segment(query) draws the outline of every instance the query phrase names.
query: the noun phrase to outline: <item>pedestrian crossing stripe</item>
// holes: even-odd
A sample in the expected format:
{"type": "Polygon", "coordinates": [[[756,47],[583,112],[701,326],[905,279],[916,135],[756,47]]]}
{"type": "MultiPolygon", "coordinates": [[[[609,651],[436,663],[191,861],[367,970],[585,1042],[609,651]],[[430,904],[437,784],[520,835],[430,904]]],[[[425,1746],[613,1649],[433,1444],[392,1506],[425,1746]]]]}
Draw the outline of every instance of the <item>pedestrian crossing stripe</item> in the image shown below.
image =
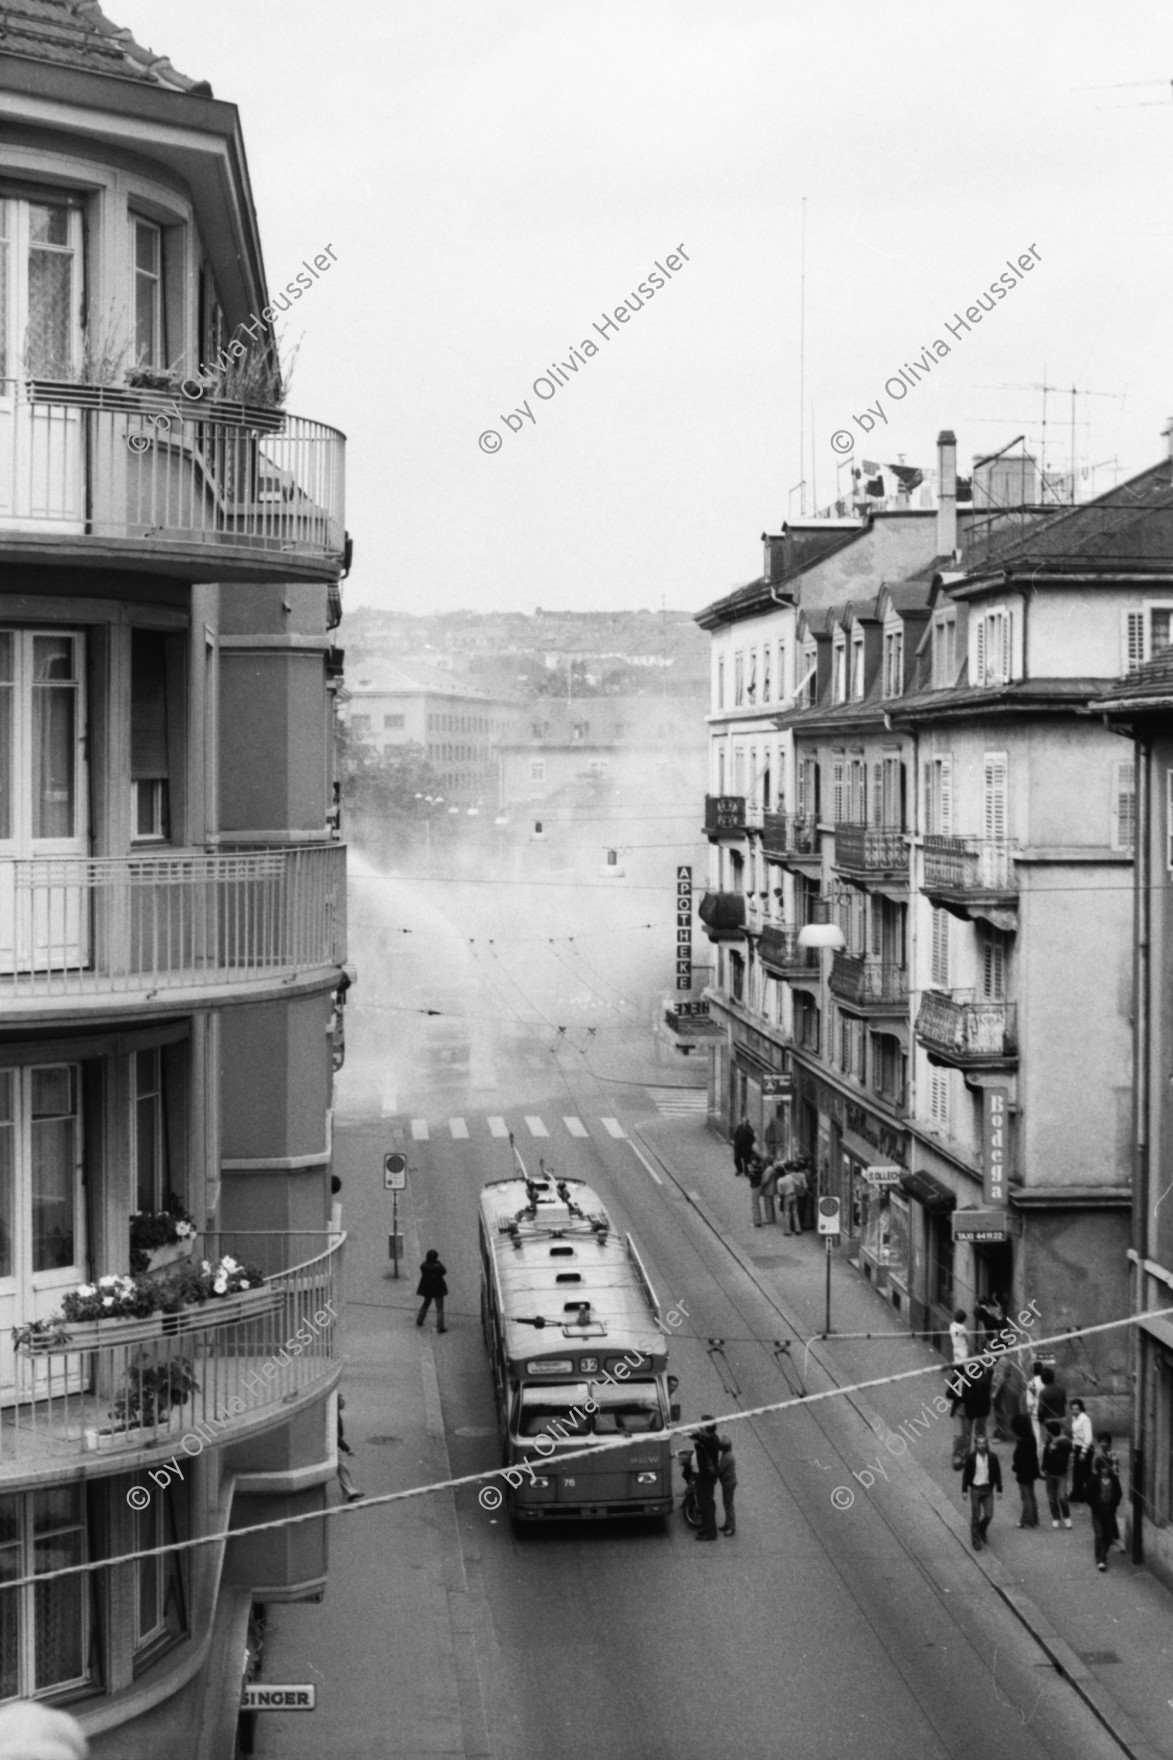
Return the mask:
{"type": "MultiPolygon", "coordinates": [[[[479,1120],[456,1116],[445,1121],[449,1138],[458,1141],[469,1141],[480,1129],[479,1120]]],[[[485,1115],[485,1121],[492,1139],[506,1139],[512,1134],[506,1117],[499,1115],[485,1115]]],[[[588,1141],[591,1133],[581,1117],[570,1115],[560,1119],[570,1137],[588,1141]]],[[[538,1139],[550,1139],[551,1132],[541,1115],[524,1115],[524,1123],[531,1137],[538,1139]]],[[[613,1140],[630,1141],[623,1127],[615,1117],[600,1117],[598,1121],[613,1140]]],[[[416,1118],[409,1121],[411,1138],[418,1143],[430,1141],[430,1126],[426,1119],[416,1118]]]]}
{"type": "Polygon", "coordinates": [[[542,1119],[536,1116],[526,1115],[525,1122],[533,1138],[547,1138],[549,1133],[542,1119]]]}
{"type": "Polygon", "coordinates": [[[601,1122],[611,1137],[617,1140],[626,1140],[626,1134],[616,1118],[610,1117],[602,1117],[601,1122]]]}
{"type": "Polygon", "coordinates": [[[449,1118],[449,1127],[452,1138],[456,1140],[466,1140],[470,1137],[467,1123],[462,1117],[449,1118]]]}
{"type": "Polygon", "coordinates": [[[429,1131],[427,1121],[423,1119],[411,1119],[411,1133],[414,1141],[429,1141],[429,1131]]]}
{"type": "Polygon", "coordinates": [[[578,1117],[566,1116],[563,1121],[570,1135],[577,1138],[586,1138],[589,1132],[578,1117]]]}
{"type": "Polygon", "coordinates": [[[508,1134],[508,1128],[504,1118],[500,1116],[490,1116],[487,1120],[491,1135],[495,1138],[505,1138],[508,1134]]]}

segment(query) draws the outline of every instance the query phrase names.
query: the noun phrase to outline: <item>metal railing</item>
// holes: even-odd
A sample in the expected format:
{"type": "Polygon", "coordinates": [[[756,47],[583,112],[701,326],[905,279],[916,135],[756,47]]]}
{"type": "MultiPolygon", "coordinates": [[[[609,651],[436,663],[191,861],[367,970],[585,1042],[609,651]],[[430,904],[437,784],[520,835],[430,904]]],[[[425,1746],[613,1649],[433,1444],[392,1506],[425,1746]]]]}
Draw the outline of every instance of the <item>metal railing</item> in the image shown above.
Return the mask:
{"type": "Polygon", "coordinates": [[[340,558],[345,544],[344,435],[329,426],[277,410],[197,401],[182,396],[111,386],[5,379],[0,380],[0,529],[38,528],[95,537],[270,552],[310,559],[340,558]]]}
{"type": "Polygon", "coordinates": [[[217,854],[137,855],[125,858],[37,858],[0,861],[0,1005],[7,999],[235,984],[309,967],[343,963],[346,946],[345,845],[335,844],[217,854]]]}
{"type": "Polygon", "coordinates": [[[901,1006],[906,1002],[908,993],[908,973],[905,967],[873,958],[836,952],[829,977],[829,990],[842,999],[859,1005],[888,1006],[901,1006]]]}
{"type": "Polygon", "coordinates": [[[792,971],[810,972],[818,969],[819,963],[817,951],[811,947],[799,947],[797,938],[799,930],[792,926],[781,927],[772,925],[763,927],[758,940],[758,953],[761,961],[783,972],[792,971]]]}
{"type": "MultiPolygon", "coordinates": [[[[278,1270],[260,1287],[165,1315],[76,1325],[65,1329],[69,1337],[15,1350],[15,1383],[0,1414],[0,1476],[6,1464],[27,1471],[101,1453],[125,1454],[162,1445],[170,1452],[194,1435],[202,1445],[233,1440],[275,1409],[291,1415],[298,1398],[327,1382],[341,1359],[338,1321],[342,1310],[342,1234],[303,1236],[316,1249],[297,1264],[278,1270]]],[[[260,1258],[255,1248],[240,1257],[260,1258]]]]}
{"type": "Polygon", "coordinates": [[[818,834],[817,821],[813,815],[779,814],[763,814],[761,845],[765,854],[783,858],[797,855],[810,857],[818,854],[818,834]]]}
{"type": "Polygon", "coordinates": [[[1010,1058],[1016,1055],[1016,1013],[1014,1005],[1006,1002],[972,1000],[972,992],[952,992],[926,991],[922,997],[914,1029],[917,1038],[926,1048],[945,1053],[960,1061],[1010,1058]]]}
{"type": "Polygon", "coordinates": [[[898,873],[908,870],[908,849],[903,832],[895,828],[876,828],[854,823],[840,822],[835,825],[835,867],[865,873],[898,873]]]}
{"type": "Polygon", "coordinates": [[[1013,847],[1004,841],[985,840],[951,836],[929,835],[924,839],[924,889],[961,894],[978,893],[1017,894],[1018,888],[1013,847]]]}

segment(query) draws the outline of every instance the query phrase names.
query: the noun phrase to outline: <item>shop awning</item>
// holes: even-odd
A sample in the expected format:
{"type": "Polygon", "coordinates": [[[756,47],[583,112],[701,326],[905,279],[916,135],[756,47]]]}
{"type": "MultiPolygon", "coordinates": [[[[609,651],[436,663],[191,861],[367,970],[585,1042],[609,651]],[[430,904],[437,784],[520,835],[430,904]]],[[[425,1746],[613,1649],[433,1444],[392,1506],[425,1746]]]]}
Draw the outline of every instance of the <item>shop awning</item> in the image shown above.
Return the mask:
{"type": "Polygon", "coordinates": [[[1004,1209],[991,1208],[987,1209],[967,1208],[953,1211],[952,1220],[952,1237],[954,1241],[965,1240],[976,1242],[998,1242],[1022,1234],[1021,1219],[1004,1209]]]}
{"type": "Polygon", "coordinates": [[[931,1212],[940,1213],[952,1210],[956,1207],[956,1195],[942,1182],[926,1171],[919,1170],[905,1173],[900,1182],[904,1191],[931,1212]]]}

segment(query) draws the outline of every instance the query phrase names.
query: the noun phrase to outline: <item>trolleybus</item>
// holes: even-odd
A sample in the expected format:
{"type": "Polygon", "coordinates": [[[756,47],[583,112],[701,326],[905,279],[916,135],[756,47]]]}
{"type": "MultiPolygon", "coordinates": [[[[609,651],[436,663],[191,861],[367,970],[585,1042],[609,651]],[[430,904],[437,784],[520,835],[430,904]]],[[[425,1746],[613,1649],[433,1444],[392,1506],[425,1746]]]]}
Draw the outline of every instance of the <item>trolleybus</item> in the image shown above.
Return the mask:
{"type": "Polygon", "coordinates": [[[669,1515],[673,1506],[671,1438],[665,1433],[680,1411],[670,1403],[666,1336],[660,1325],[656,1295],[632,1239],[617,1234],[598,1195],[581,1181],[558,1179],[543,1168],[538,1178],[519,1177],[486,1184],[480,1199],[481,1309],[485,1342],[490,1355],[506,1466],[510,1515],[517,1520],[669,1515]],[[561,1463],[559,1457],[602,1438],[637,1437],[629,1446],[561,1463]]]}

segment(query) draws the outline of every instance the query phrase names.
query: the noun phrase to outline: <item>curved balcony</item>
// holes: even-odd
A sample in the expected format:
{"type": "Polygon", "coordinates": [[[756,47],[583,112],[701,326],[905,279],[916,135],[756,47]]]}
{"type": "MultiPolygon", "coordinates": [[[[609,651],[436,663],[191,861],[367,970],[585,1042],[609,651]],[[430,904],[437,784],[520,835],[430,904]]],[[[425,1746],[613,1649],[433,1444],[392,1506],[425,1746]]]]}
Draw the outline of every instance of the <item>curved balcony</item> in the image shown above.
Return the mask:
{"type": "Polygon", "coordinates": [[[698,915],[712,941],[729,938],[740,939],[744,935],[746,920],[745,895],[741,893],[709,892],[704,894],[698,909],[698,915]]]}
{"type": "Polygon", "coordinates": [[[930,990],[923,994],[914,1029],[916,1037],[932,1061],[964,1070],[981,1071],[1008,1069],[1018,1062],[1015,1006],[1004,1001],[972,1001],[972,992],[939,992],[930,990]]]}
{"type": "Polygon", "coordinates": [[[1017,929],[1018,884],[1013,846],[1005,842],[953,836],[930,835],[925,837],[922,891],[934,903],[962,919],[980,917],[1008,933],[1017,929]]]}
{"type": "Polygon", "coordinates": [[[0,560],[146,569],[191,581],[335,580],[344,563],[344,435],[331,427],[279,411],[122,387],[0,379],[0,560]]]}
{"type": "Polygon", "coordinates": [[[781,814],[763,814],[761,841],[764,855],[785,865],[819,862],[819,837],[817,821],[813,815],[781,814]]]}
{"type": "Polygon", "coordinates": [[[854,823],[836,823],[834,867],[838,871],[865,879],[883,879],[907,882],[909,854],[904,832],[895,828],[876,828],[854,823]]]}
{"type": "Polygon", "coordinates": [[[175,1454],[194,1458],[206,1446],[231,1443],[288,1419],[332,1387],[341,1366],[339,1330],[343,1234],[224,1236],[216,1249],[260,1264],[294,1256],[296,1264],[273,1270],[262,1287],[167,1315],[66,1327],[67,1338],[32,1349],[22,1344],[15,1354],[15,1386],[5,1389],[0,1417],[0,1484],[7,1490],[63,1474],[93,1476],[153,1463],[175,1454]],[[190,1390],[179,1404],[169,1405],[169,1395],[154,1390],[178,1385],[190,1390]]]}
{"type": "Polygon", "coordinates": [[[124,858],[39,858],[0,861],[0,1008],[7,1017],[119,1013],[119,1006],[157,1011],[202,1003],[256,1000],[274,989],[320,984],[322,969],[344,964],[346,945],[345,845],[335,844],[208,854],[200,852],[140,855],[124,858]]]}
{"type": "Polygon", "coordinates": [[[762,929],[757,945],[759,958],[766,965],[784,977],[802,977],[808,980],[818,977],[820,970],[819,956],[816,948],[797,945],[799,931],[796,927],[768,926],[762,929]]]}
{"type": "Polygon", "coordinates": [[[908,974],[906,968],[877,959],[837,952],[834,957],[829,978],[829,989],[844,1005],[855,1012],[869,1016],[905,1014],[908,998],[908,974]]]}

